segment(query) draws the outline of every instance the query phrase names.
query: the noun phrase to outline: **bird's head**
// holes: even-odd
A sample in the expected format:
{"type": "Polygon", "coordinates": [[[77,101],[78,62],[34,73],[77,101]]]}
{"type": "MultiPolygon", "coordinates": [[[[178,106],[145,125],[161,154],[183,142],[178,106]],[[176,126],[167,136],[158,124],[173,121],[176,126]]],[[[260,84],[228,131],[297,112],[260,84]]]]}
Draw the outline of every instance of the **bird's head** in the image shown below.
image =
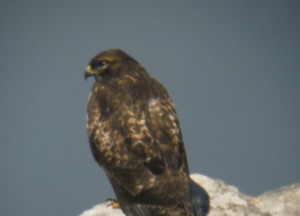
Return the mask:
{"type": "Polygon", "coordinates": [[[85,79],[89,77],[94,76],[96,80],[101,80],[103,77],[108,76],[112,76],[119,75],[116,73],[121,73],[120,67],[121,69],[121,66],[124,72],[124,66],[132,61],[134,61],[131,57],[121,50],[119,49],[109,49],[111,50],[106,50],[98,54],[94,57],[91,60],[89,64],[86,68],[84,75],[85,79]],[[123,63],[125,62],[126,64],[123,63]]]}

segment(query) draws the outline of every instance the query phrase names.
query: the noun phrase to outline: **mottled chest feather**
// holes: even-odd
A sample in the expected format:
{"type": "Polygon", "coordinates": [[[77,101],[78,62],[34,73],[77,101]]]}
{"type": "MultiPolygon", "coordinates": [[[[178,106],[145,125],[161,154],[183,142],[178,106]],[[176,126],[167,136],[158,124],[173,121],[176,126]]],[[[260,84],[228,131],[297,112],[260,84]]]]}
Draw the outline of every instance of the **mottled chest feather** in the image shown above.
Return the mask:
{"type": "Polygon", "coordinates": [[[151,97],[147,94],[141,92],[135,93],[139,96],[128,93],[124,95],[124,92],[110,89],[110,86],[100,85],[95,84],[89,99],[88,108],[88,132],[92,148],[97,161],[105,161],[113,163],[117,166],[121,164],[126,164],[139,161],[142,163],[147,162],[152,160],[157,161],[161,161],[164,156],[169,162],[171,167],[178,167],[180,163],[180,155],[177,154],[182,143],[180,131],[173,103],[169,98],[165,96],[165,91],[160,95],[151,97]]]}

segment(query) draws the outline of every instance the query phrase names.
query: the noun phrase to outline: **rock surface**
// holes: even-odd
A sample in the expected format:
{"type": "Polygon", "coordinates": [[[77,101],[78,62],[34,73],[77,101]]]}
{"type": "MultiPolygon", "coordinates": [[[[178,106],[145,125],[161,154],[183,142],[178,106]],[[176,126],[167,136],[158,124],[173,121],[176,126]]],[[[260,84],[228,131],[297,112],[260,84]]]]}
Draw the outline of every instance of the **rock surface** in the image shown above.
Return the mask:
{"type": "MultiPolygon", "coordinates": [[[[192,173],[191,178],[205,188],[210,197],[210,211],[208,216],[240,216],[244,215],[263,216],[300,216],[300,184],[296,184],[288,186],[269,192],[263,194],[257,197],[252,197],[242,193],[235,187],[220,180],[210,178],[206,176],[192,173]]],[[[97,205],[90,209],[83,212],[80,216],[125,216],[120,209],[114,209],[107,203],[103,203],[98,205],[97,205]]]]}

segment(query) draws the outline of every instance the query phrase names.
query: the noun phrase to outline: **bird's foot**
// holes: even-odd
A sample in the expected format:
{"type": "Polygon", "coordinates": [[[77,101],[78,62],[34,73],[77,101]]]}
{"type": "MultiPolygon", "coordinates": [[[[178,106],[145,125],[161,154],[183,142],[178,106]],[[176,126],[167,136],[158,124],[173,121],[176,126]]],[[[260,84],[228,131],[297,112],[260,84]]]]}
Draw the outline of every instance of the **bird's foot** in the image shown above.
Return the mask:
{"type": "Polygon", "coordinates": [[[107,199],[106,202],[108,203],[107,206],[110,206],[115,209],[120,209],[121,207],[119,202],[115,199],[107,199]]]}

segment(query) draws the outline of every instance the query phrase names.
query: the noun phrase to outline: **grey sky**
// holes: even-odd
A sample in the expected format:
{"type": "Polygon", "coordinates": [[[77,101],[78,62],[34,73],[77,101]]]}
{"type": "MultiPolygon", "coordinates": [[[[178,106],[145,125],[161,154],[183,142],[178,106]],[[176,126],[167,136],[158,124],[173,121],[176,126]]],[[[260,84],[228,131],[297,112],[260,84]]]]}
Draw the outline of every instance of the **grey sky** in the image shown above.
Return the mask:
{"type": "Polygon", "coordinates": [[[83,80],[83,71],[92,56],[102,50],[115,47],[123,49],[143,64],[150,74],[166,86],[176,105],[182,129],[191,172],[195,172],[222,179],[239,187],[241,191],[254,195],[282,186],[300,181],[300,12],[300,2],[296,0],[278,1],[147,1],[56,1],[2,1],[0,12],[1,40],[0,58],[1,64],[0,83],[0,141],[2,149],[0,153],[0,215],[77,215],[84,210],[114,195],[106,176],[94,161],[89,148],[85,127],[87,97],[93,82],[83,80]]]}

